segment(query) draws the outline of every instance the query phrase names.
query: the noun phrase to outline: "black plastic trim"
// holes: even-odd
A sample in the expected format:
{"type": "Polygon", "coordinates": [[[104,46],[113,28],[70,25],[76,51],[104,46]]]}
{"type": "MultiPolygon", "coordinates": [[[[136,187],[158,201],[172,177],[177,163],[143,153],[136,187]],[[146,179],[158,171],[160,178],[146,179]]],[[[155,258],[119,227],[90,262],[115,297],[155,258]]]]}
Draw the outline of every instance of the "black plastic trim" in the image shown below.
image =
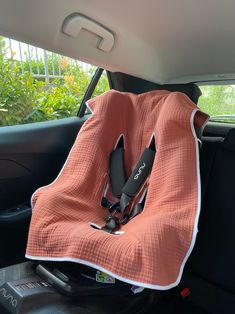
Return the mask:
{"type": "Polygon", "coordinates": [[[0,226],[6,227],[10,225],[13,226],[18,226],[18,225],[23,223],[23,224],[30,220],[32,212],[32,211],[31,207],[26,207],[24,208],[18,208],[10,210],[4,210],[0,212],[0,226]]]}
{"type": "Polygon", "coordinates": [[[101,76],[104,70],[105,69],[99,68],[98,67],[88,87],[82,100],[81,105],[78,112],[78,117],[83,117],[85,113],[86,109],[86,101],[90,99],[91,98],[94,91],[101,76]]]}

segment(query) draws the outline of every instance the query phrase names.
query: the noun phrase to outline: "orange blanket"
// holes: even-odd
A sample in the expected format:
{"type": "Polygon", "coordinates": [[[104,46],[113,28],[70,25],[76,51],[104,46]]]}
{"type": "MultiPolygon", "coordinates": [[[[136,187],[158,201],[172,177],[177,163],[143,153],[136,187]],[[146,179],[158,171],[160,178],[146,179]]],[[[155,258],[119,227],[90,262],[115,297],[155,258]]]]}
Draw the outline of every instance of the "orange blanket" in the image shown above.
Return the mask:
{"type": "Polygon", "coordinates": [[[49,261],[71,261],[93,267],[127,283],[153,289],[170,289],[179,283],[184,266],[193,248],[196,238],[201,202],[198,141],[195,130],[203,127],[208,118],[186,95],[177,92],[153,91],[139,95],[110,91],[89,101],[88,104],[93,113],[83,126],[80,131],[63,168],[54,182],[36,191],[32,197],[33,211],[29,234],[26,258],[49,261]],[[125,147],[125,169],[128,177],[143,151],[149,143],[152,136],[156,139],[156,155],[151,174],[148,181],[148,191],[144,209],[142,213],[120,228],[120,234],[111,234],[91,227],[90,222],[102,226],[109,212],[101,206],[101,199],[104,187],[109,180],[109,156],[122,133],[124,137],[125,147]]]}

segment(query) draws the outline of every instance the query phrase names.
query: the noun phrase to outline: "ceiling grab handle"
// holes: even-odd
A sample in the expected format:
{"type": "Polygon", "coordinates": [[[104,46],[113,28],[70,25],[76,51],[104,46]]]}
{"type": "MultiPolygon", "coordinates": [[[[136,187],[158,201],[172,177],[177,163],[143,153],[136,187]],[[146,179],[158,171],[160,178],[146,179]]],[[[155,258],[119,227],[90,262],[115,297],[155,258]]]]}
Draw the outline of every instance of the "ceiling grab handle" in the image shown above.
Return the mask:
{"type": "Polygon", "coordinates": [[[62,28],[63,33],[74,38],[77,37],[82,29],[94,34],[99,37],[99,41],[97,45],[97,48],[105,52],[109,52],[112,48],[114,44],[114,36],[111,32],[101,25],[94,21],[82,15],[78,14],[72,14],[65,19],[62,28]]]}

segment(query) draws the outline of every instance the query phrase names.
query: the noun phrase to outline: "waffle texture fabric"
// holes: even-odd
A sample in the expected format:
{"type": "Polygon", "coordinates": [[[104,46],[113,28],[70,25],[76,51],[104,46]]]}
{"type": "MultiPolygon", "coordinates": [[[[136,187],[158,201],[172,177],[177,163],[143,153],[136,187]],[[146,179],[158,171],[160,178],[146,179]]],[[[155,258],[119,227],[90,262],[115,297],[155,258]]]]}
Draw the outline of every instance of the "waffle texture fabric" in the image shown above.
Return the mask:
{"type": "Polygon", "coordinates": [[[201,204],[201,192],[199,162],[199,146],[195,129],[202,129],[208,118],[187,96],[179,92],[153,91],[138,95],[111,90],[87,102],[93,114],[82,127],[63,168],[54,182],[37,190],[32,197],[33,213],[29,233],[26,257],[34,260],[57,261],[68,261],[83,264],[105,272],[118,279],[128,283],[148,288],[164,290],[176,286],[180,281],[184,266],[193,248],[196,239],[198,222],[201,204]],[[143,212],[119,229],[120,234],[110,234],[92,227],[91,222],[102,227],[108,214],[108,210],[101,206],[101,198],[105,187],[109,182],[109,157],[121,135],[124,139],[125,153],[124,159],[127,178],[131,174],[144,149],[148,146],[153,136],[156,144],[156,154],[151,174],[147,182],[148,190],[143,212]]]}

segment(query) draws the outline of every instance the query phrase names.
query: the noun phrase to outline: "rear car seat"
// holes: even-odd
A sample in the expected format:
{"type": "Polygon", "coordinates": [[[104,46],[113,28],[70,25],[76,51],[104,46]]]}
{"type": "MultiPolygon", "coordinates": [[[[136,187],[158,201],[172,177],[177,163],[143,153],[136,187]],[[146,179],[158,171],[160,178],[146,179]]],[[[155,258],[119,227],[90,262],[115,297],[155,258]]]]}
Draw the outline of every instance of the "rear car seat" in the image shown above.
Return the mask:
{"type": "Polygon", "coordinates": [[[181,288],[188,287],[190,291],[188,301],[206,310],[211,313],[226,314],[235,313],[235,273],[234,269],[235,261],[235,252],[234,248],[235,232],[234,224],[235,220],[235,195],[234,191],[235,169],[235,129],[230,130],[225,139],[221,138],[205,138],[201,152],[202,189],[204,190],[204,196],[199,225],[199,232],[194,250],[187,264],[187,270],[184,275],[181,284],[181,288]]]}

